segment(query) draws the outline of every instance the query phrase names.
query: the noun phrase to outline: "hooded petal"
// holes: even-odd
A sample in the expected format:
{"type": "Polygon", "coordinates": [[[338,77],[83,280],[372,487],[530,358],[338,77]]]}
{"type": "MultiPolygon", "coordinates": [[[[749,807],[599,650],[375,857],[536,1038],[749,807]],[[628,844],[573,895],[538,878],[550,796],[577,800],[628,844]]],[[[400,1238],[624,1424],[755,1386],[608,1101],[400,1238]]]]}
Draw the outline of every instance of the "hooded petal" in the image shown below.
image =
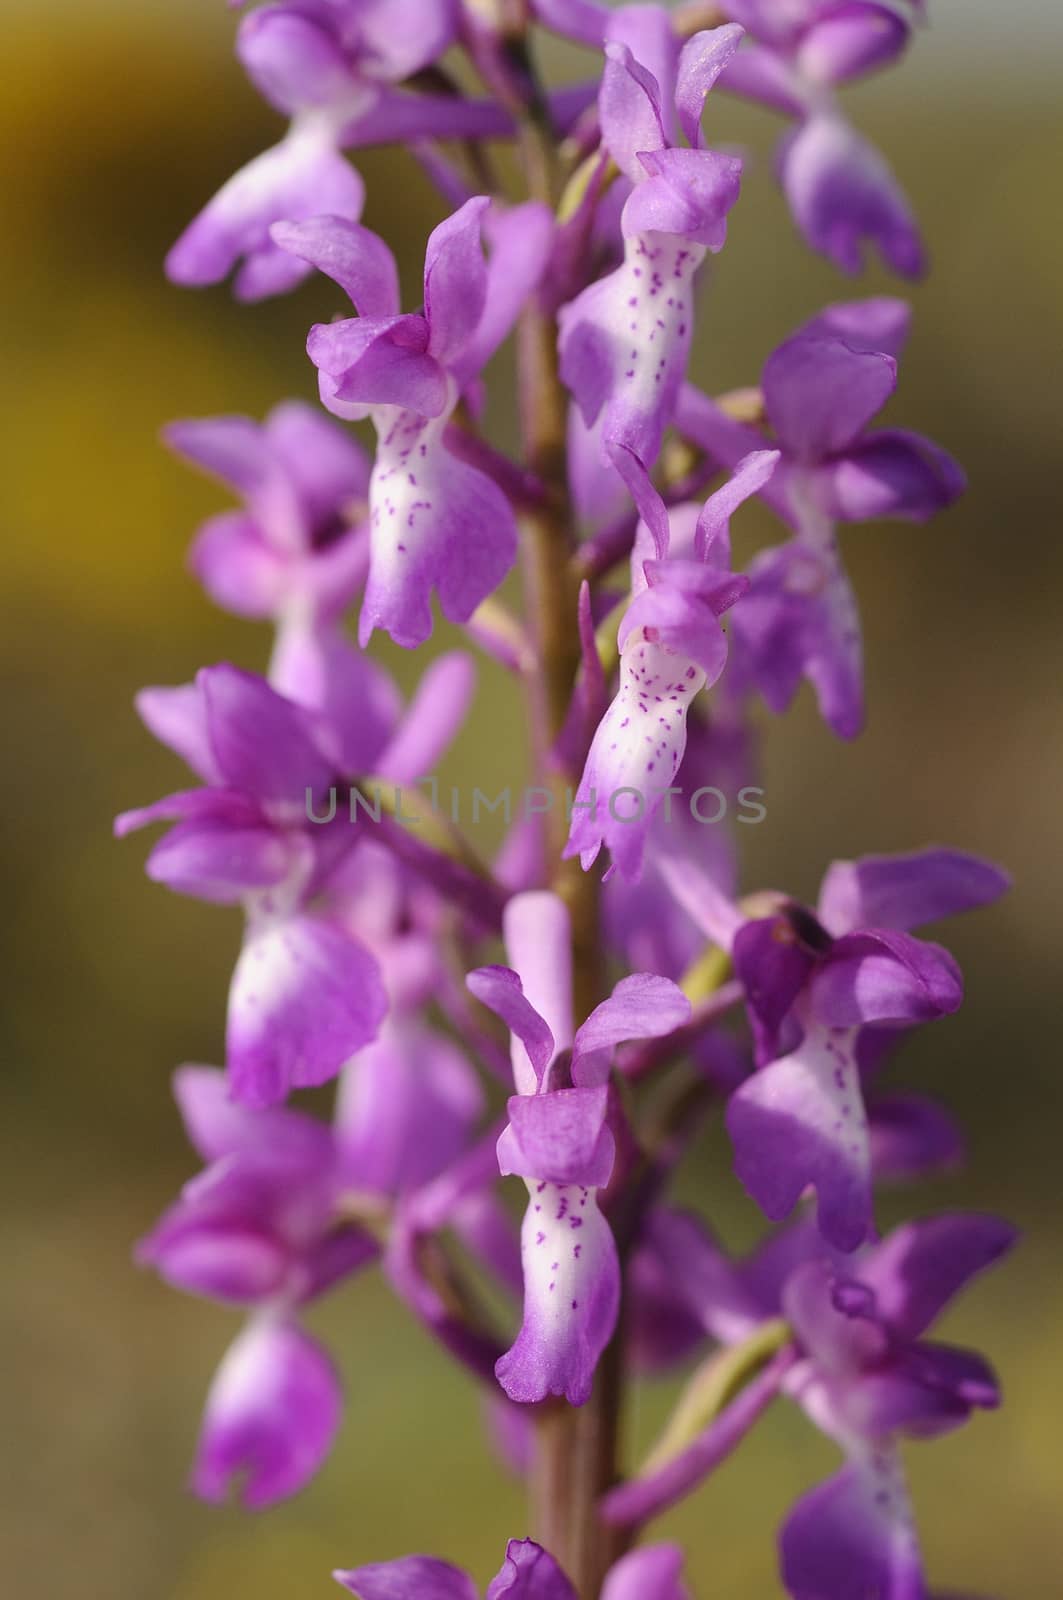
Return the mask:
{"type": "Polygon", "coordinates": [[[291,7],[272,5],[243,17],[237,34],[236,53],[253,84],[274,108],[290,116],[307,107],[324,106],[350,97],[355,79],[333,30],[312,18],[291,7]]]}
{"type": "Polygon", "coordinates": [[[323,1083],[334,1077],[345,1061],[374,1037],[386,1010],[386,999],[376,962],[366,949],[332,924],[310,916],[298,916],[250,930],[235,969],[230,990],[226,1039],[228,1068],[233,1095],[248,1105],[266,1106],[284,1098],[290,1089],[323,1083]]]}
{"type": "Polygon", "coordinates": [[[863,1600],[870,1595],[888,1596],[890,1600],[926,1600],[927,1592],[907,1493],[896,1452],[886,1448],[869,1452],[799,1500],[782,1528],[780,1539],[783,1578],[791,1600],[863,1600]]]}
{"type": "Polygon", "coordinates": [[[905,277],[919,277],[925,269],[924,248],[910,206],[882,155],[843,119],[834,113],[812,115],[800,130],[785,143],[781,159],[781,179],[794,219],[811,247],[831,258],[842,271],[856,274],[861,268],[864,239],[875,245],[888,265],[905,277]]]}
{"type": "Polygon", "coordinates": [[[576,1600],[575,1590],[552,1556],[532,1540],[512,1540],[508,1543],[505,1562],[488,1588],[485,1600],[576,1600]]]}
{"type": "Polygon", "coordinates": [[[570,1404],[581,1405],[589,1398],[595,1367],[614,1330],[619,1306],[620,1274],[615,1242],[607,1221],[600,1213],[594,1189],[543,1182],[533,1184],[522,1230],[522,1256],[525,1290],[523,1323],[515,1344],[497,1363],[496,1375],[506,1394],[517,1403],[532,1403],[563,1394],[570,1404]]]}
{"type": "Polygon", "coordinates": [[[844,0],[843,4],[833,6],[805,32],[796,54],[796,64],[802,75],[816,83],[835,85],[848,82],[885,66],[898,59],[907,46],[911,31],[907,21],[885,5],[869,0],[844,0]]]}
{"type": "Polygon", "coordinates": [[[769,420],[788,453],[800,461],[814,462],[841,451],[854,442],[896,388],[897,372],[895,358],[881,352],[852,348],[841,339],[800,334],[779,346],[767,360],[763,375],[763,392],[769,420]]]}
{"type": "Polygon", "coordinates": [[[340,1585],[348,1590],[359,1600],[478,1600],[476,1587],[469,1576],[447,1562],[424,1556],[408,1556],[392,1562],[371,1564],[347,1571],[337,1571],[332,1575],[340,1585]]]}
{"type": "Polygon", "coordinates": [[[446,407],[448,394],[445,372],[427,349],[427,326],[420,315],[402,315],[393,317],[353,319],[312,328],[307,343],[308,354],[328,383],[322,386],[322,399],[327,406],[333,398],[341,404],[338,414],[345,417],[352,406],[402,407],[420,417],[438,417],[446,407]]]}
{"type": "Polygon", "coordinates": [[[293,1324],[266,1317],[251,1323],[230,1348],[210,1388],[192,1479],[193,1490],[205,1500],[223,1503],[234,1480],[242,1480],[240,1499],[248,1509],[260,1509],[295,1494],[313,1477],[329,1451],[341,1418],[342,1400],[338,1376],[322,1348],[293,1324]]]}
{"type": "Polygon", "coordinates": [[[364,186],[359,175],[326,138],[295,128],[283,142],[254,159],[224,185],[171,249],[166,261],[167,274],[176,283],[198,286],[222,281],[240,260],[245,261],[236,283],[237,297],[251,301],[289,290],[307,276],[307,266],[280,248],[270,237],[270,225],[283,219],[296,220],[325,213],[358,218],[364,201],[364,186]]]}
{"type": "Polygon", "coordinates": [[[731,1097],[726,1114],[738,1178],[773,1222],[788,1216],[808,1186],[816,1190],[818,1224],[823,1237],[839,1251],[852,1251],[866,1238],[871,1225],[870,1149],[867,1122],[849,1036],[843,1031],[810,1026],[797,1050],[757,1070],[731,1097]]]}
{"type": "Polygon", "coordinates": [[[931,847],[920,851],[892,855],[870,856],[833,863],[824,877],[819,899],[819,919],[836,935],[860,928],[910,930],[926,923],[993,903],[1011,886],[1008,874],[981,857],[945,848],[931,847]]]}
{"type": "Polygon", "coordinates": [[[609,1099],[608,1086],[560,1089],[534,1095],[514,1095],[508,1100],[509,1123],[498,1142],[499,1170],[504,1175],[518,1175],[532,1179],[546,1179],[555,1184],[577,1184],[595,1188],[605,1187],[611,1175],[615,1156],[615,1139],[606,1122],[609,1099]]]}
{"type": "Polygon", "coordinates": [[[941,947],[902,933],[875,930],[848,934],[837,940],[810,983],[811,1002],[816,1015],[834,1026],[846,1028],[864,1023],[929,1021],[958,1009],[963,996],[962,979],[954,959],[941,947]]]}
{"type": "Polygon", "coordinates": [[[640,161],[646,176],[636,185],[622,212],[622,227],[626,237],[657,233],[677,236],[716,254],[726,242],[728,215],[739,197],[742,169],[741,158],[703,150],[691,150],[680,147],[641,154],[640,161]]]}

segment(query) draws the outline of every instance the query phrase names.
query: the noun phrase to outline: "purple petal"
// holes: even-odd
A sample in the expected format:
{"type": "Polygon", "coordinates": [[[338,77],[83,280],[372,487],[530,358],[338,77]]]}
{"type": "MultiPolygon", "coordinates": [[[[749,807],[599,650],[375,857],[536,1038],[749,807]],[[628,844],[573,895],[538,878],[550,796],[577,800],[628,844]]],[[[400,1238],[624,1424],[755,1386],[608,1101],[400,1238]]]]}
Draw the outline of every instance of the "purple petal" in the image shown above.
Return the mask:
{"type": "Polygon", "coordinates": [[[223,781],[209,738],[205,697],[199,679],[195,683],[173,687],[154,687],[141,690],[134,699],[138,715],[155,738],[177,753],[200,778],[212,785],[223,781]]]}
{"type": "Polygon", "coordinates": [[[1016,1243],[1016,1230],[1002,1219],[982,1214],[947,1213],[902,1225],[860,1262],[860,1278],[873,1289],[880,1314],[900,1338],[914,1339],[927,1330],[950,1300],[975,1276],[1003,1256],[1016,1243]]]}
{"type": "Polygon", "coordinates": [[[794,218],[810,246],[831,258],[841,270],[853,274],[861,270],[863,240],[871,241],[894,270],[909,278],[920,277],[926,264],[922,241],[907,200],[882,155],[839,116],[830,113],[812,116],[785,146],[781,163],[782,183],[794,218]]]}
{"type": "Polygon", "coordinates": [[[815,83],[835,85],[850,81],[887,65],[899,58],[907,46],[911,31],[908,23],[887,6],[868,0],[847,0],[833,7],[804,34],[796,55],[797,70],[815,83]]]}
{"type": "Polygon", "coordinates": [[[307,275],[307,266],[281,249],[270,237],[270,225],[281,220],[296,220],[325,213],[358,218],[364,201],[364,186],[359,175],[330,144],[317,136],[294,132],[280,144],[267,151],[236,173],[219,191],[171,249],[166,262],[167,273],[175,283],[198,286],[224,279],[242,257],[246,261],[235,286],[239,298],[254,300],[291,289],[307,275]]]}
{"type": "Polygon", "coordinates": [[[166,444],[180,455],[224,483],[245,499],[258,495],[277,478],[276,467],[264,429],[249,417],[230,415],[198,419],[178,419],[164,426],[162,435],[166,444]]]}
{"type": "Polygon", "coordinates": [[[335,1134],[344,1177],[356,1191],[394,1196],[426,1184],[459,1156],[483,1110],[483,1092],[473,1069],[457,1046],[414,1019],[405,1018],[387,1023],[376,1041],[360,1051],[344,1070],[337,1099],[335,1134]]]}
{"type": "Polygon", "coordinates": [[[234,1480],[241,1479],[240,1500],[249,1509],[260,1509],[297,1493],[315,1474],[329,1452],[341,1418],[342,1400],[338,1376],[323,1350],[295,1326],[268,1318],[252,1323],[228,1350],[210,1389],[192,1480],[194,1491],[205,1500],[223,1503],[234,1480]]]}
{"type": "Polygon", "coordinates": [[[392,1562],[371,1564],[347,1571],[338,1571],[333,1574],[337,1582],[361,1600],[477,1600],[477,1590],[471,1578],[449,1563],[427,1556],[409,1556],[392,1562]]]}
{"type": "Polygon", "coordinates": [[[454,0],[403,0],[400,23],[393,0],[358,0],[356,30],[359,68],[370,78],[399,82],[436,61],[452,43],[458,27],[460,9],[454,0]]]}
{"type": "Polygon", "coordinates": [[[908,336],[911,322],[911,307],[907,301],[894,297],[876,296],[859,300],[831,303],[797,330],[795,336],[839,338],[853,349],[885,353],[896,358],[900,355],[908,336]]]}
{"type": "Polygon", "coordinates": [[[199,1154],[209,1163],[239,1151],[262,1149],[303,1157],[321,1166],[332,1153],[332,1140],[328,1129],[314,1119],[285,1109],[252,1110],[233,1100],[225,1075],[220,1069],[189,1064],[176,1069],[173,1079],[174,1096],[188,1137],[199,1154]]]}
{"type": "Polygon", "coordinates": [[[362,318],[312,327],[306,346],[312,360],[332,386],[321,394],[326,403],[333,397],[345,406],[397,406],[415,413],[420,417],[439,416],[447,405],[447,385],[444,371],[426,349],[427,325],[419,314],[375,319],[362,318]]]}
{"type": "Polygon", "coordinates": [[[800,1499],[784,1524],[780,1539],[784,1583],[792,1600],[865,1600],[868,1595],[890,1596],[890,1600],[926,1600],[927,1593],[905,1485],[895,1452],[882,1449],[851,1465],[800,1499]]]}
{"type": "Polygon", "coordinates": [[[692,148],[699,148],[704,144],[701,126],[701,119],[706,97],[733,57],[744,36],[744,31],[739,25],[732,24],[698,32],[685,42],[680,56],[676,92],[676,103],[681,129],[692,148]]]}
{"type": "Polygon", "coordinates": [[[697,520],[694,553],[700,560],[708,559],[711,550],[713,560],[723,558],[727,565],[730,549],[730,518],[742,503],[762,489],[772,476],[781,459],[780,451],[758,450],[747,455],[738,462],[728,480],[707,498],[697,520]]]}
{"type": "Polygon", "coordinates": [[[573,1080],[578,1084],[604,1083],[609,1076],[613,1048],[624,1041],[664,1037],[690,1020],[691,1003],[678,987],[667,978],[640,972],[621,979],[610,996],[597,1007],[577,1031],[573,1047],[572,1068],[573,1080]]]}
{"type": "Polygon", "coordinates": [[[217,605],[239,616],[257,619],[273,616],[286,596],[290,580],[290,565],[262,536],[258,524],[242,513],[234,512],[212,518],[201,527],[189,555],[189,567],[217,605]]]}
{"type": "Polygon", "coordinates": [[[659,1206],[652,1211],[640,1240],[640,1249],[659,1263],[674,1295],[694,1314],[701,1329],[726,1345],[747,1338],[777,1306],[751,1292],[738,1265],[731,1261],[696,1214],[659,1206]]]}
{"type": "Polygon", "coordinates": [[[608,1085],[595,1088],[560,1089],[534,1095],[514,1095],[508,1100],[509,1124],[498,1142],[499,1170],[504,1175],[516,1175],[563,1185],[576,1184],[594,1188],[605,1187],[612,1173],[615,1155],[615,1138],[606,1124],[609,1095],[608,1085]]]}
{"type": "Polygon", "coordinates": [[[429,328],[429,352],[444,366],[451,364],[463,351],[471,339],[484,311],[487,295],[487,273],[481,239],[484,216],[490,202],[485,195],[471,199],[434,229],[427,241],[424,276],[424,312],[429,328]]]}
{"type": "Polygon", "coordinates": [[[791,915],[781,914],[776,916],[751,920],[739,929],[734,938],[732,950],[736,973],[743,985],[747,1004],[754,1014],[760,1063],[778,1054],[778,1039],[783,1024],[811,976],[821,952],[800,936],[800,923],[791,915]]]}
{"type": "Polygon", "coordinates": [[[464,722],[475,689],[476,675],[474,663],[464,652],[452,651],[437,658],[425,671],[397,730],[378,760],[376,772],[393,783],[415,783],[430,774],[464,722]]]}
{"type": "Polygon", "coordinates": [[[386,999],[375,960],[365,949],[338,928],[308,915],[251,930],[236,965],[230,990],[227,1029],[227,1063],[234,1097],[251,1106],[266,1106],[283,1099],[291,1088],[323,1083],[334,1077],[345,1061],[374,1037],[386,1010],[386,999]]]}
{"type": "Polygon", "coordinates": [[[627,177],[638,183],[644,174],[638,158],[642,153],[664,149],[666,139],[662,118],[661,92],[655,76],[635,60],[627,45],[618,42],[606,45],[606,57],[599,97],[599,115],[603,141],[613,159],[627,177]]]}
{"type": "Polygon", "coordinates": [[[359,624],[359,640],[364,648],[377,625],[384,628],[399,645],[412,649],[429,637],[432,627],[431,592],[436,589],[444,617],[456,623],[467,622],[479,604],[499,585],[514,562],[518,539],[511,503],[492,480],[450,454],[443,443],[439,423],[424,423],[407,412],[393,421],[381,437],[373,476],[370,574],[359,624]]]}
{"type": "Polygon", "coordinates": [[[520,1041],[533,1074],[529,1084],[526,1072],[520,1071],[516,1057],[513,1062],[517,1086],[521,1093],[534,1094],[555,1053],[555,1041],[549,1026],[525,996],[521,980],[513,970],[500,966],[489,966],[470,972],[466,979],[467,987],[476,999],[501,1018],[516,1040],[520,1041]]]}
{"type": "Polygon", "coordinates": [[[244,17],[237,34],[236,53],[253,84],[274,108],[289,116],[310,106],[324,106],[351,96],[354,81],[348,64],[338,42],[325,27],[291,8],[271,6],[244,17]]]}
{"type": "Polygon", "coordinates": [[[278,629],[270,670],[271,683],[280,693],[315,714],[313,726],[315,740],[330,764],[330,772],[354,776],[378,771],[379,758],[390,739],[401,715],[401,697],[392,679],[379,664],[355,648],[335,626],[317,626],[298,615],[284,621],[278,629]]]}
{"type": "Polygon", "coordinates": [[[298,401],[284,401],[272,409],[263,426],[271,451],[282,464],[309,515],[312,535],[333,535],[336,515],[344,512],[351,502],[367,498],[370,466],[365,450],[353,436],[315,408],[298,401]]]}
{"type": "Polygon", "coordinates": [[[314,215],[300,221],[277,222],[272,230],[272,238],[279,247],[332,278],[349,296],[360,316],[376,319],[397,316],[400,306],[397,266],[391,251],[378,235],[346,216],[314,215]]]}
{"type": "Polygon", "coordinates": [[[499,1572],[489,1585],[485,1600],[577,1600],[576,1592],[552,1556],[532,1540],[512,1540],[508,1543],[505,1561],[499,1572]]]}
{"type": "Polygon", "coordinates": [[[877,1179],[905,1179],[953,1169],[959,1165],[964,1152],[963,1137],[954,1118],[934,1101],[917,1095],[893,1095],[883,1098],[876,1098],[869,1107],[872,1166],[877,1179]]]}
{"type": "Polygon", "coordinates": [[[836,935],[863,927],[905,931],[945,917],[994,903],[1010,886],[1010,877],[991,863],[973,855],[937,846],[904,854],[861,857],[857,861],[833,863],[824,877],[819,899],[819,915],[824,924],[836,935]]]}
{"type": "Polygon", "coordinates": [[[144,868],[149,878],[176,892],[221,904],[239,904],[248,893],[281,884],[288,876],[300,856],[283,833],[265,824],[245,826],[209,817],[201,820],[194,818],[178,823],[153,849],[144,868]]]}
{"type": "Polygon", "coordinates": [[[837,1027],[851,1027],[863,1023],[928,1021],[957,1010],[963,999],[962,977],[952,957],[941,947],[902,933],[875,930],[848,934],[839,939],[811,981],[812,1006],[817,1016],[837,1027]]]}
{"type": "Polygon", "coordinates": [[[276,693],[262,678],[225,664],[201,670],[196,681],[204,703],[210,748],[221,780],[261,801],[289,802],[304,806],[306,791],[324,788],[332,775],[331,764],[313,740],[310,721],[303,710],[276,693]]]}
{"type": "Polygon", "coordinates": [[[888,1335],[875,1314],[874,1296],[857,1294],[858,1286],[848,1281],[839,1281],[828,1264],[821,1259],[802,1262],[784,1284],[781,1307],[805,1353],[810,1356],[820,1373],[828,1377],[849,1378],[882,1361],[889,1349],[888,1335]]]}
{"type": "Polygon", "coordinates": [[[885,403],[896,387],[896,363],[892,357],[880,352],[853,349],[840,339],[798,335],[776,349],[766,363],[763,375],[764,398],[771,425],[789,453],[801,461],[814,462],[835,454],[851,444],[885,403]]]}
{"type": "Polygon", "coordinates": [[[622,226],[625,237],[656,233],[674,235],[717,253],[722,249],[727,237],[727,217],[739,197],[743,164],[738,157],[681,147],[640,154],[640,163],[646,175],[635,187],[622,212],[622,226]]]}
{"type": "Polygon", "coordinates": [[[839,1251],[851,1252],[867,1237],[871,1224],[870,1153],[866,1119],[855,1062],[850,1051],[825,1028],[810,1028],[798,1049],[755,1072],[732,1096],[725,1115],[739,1179],[772,1221],[780,1221],[790,1213],[808,1186],[816,1190],[818,1224],[823,1237],[839,1251]]]}
{"type": "Polygon", "coordinates": [[[489,247],[485,300],[480,318],[456,367],[456,375],[461,383],[483,368],[513,327],[524,304],[538,286],[549,261],[555,235],[555,219],[549,208],[539,202],[528,202],[503,210],[492,208],[484,217],[484,229],[489,247]]]}
{"type": "Polygon", "coordinates": [[[619,1308],[620,1272],[615,1243],[609,1225],[599,1211],[595,1190],[538,1183],[532,1188],[522,1230],[522,1255],[525,1289],[523,1324],[515,1344],[496,1364],[497,1379],[508,1396],[517,1403],[535,1403],[553,1395],[564,1395],[571,1405],[582,1405],[589,1397],[597,1361],[612,1336],[619,1308]]]}
{"type": "MultiPolygon", "coordinates": [[[[685,750],[688,706],[707,680],[704,670],[685,657],[639,636],[622,652],[619,689],[595,733],[573,806],[566,856],[578,855],[585,870],[593,864],[603,844],[609,849],[613,864],[627,879],[638,880],[650,825],[668,788],[672,787],[685,750]]],[[[721,657],[726,655],[726,638],[708,607],[694,607],[701,630],[702,655],[714,636],[721,657]]],[[[647,591],[641,600],[660,591],[647,591]]]]}
{"type": "Polygon", "coordinates": [[[842,521],[860,521],[891,517],[923,522],[955,502],[966,489],[966,478],[961,468],[946,452],[919,434],[900,430],[880,430],[868,436],[817,475],[817,491],[828,514],[842,521]]]}

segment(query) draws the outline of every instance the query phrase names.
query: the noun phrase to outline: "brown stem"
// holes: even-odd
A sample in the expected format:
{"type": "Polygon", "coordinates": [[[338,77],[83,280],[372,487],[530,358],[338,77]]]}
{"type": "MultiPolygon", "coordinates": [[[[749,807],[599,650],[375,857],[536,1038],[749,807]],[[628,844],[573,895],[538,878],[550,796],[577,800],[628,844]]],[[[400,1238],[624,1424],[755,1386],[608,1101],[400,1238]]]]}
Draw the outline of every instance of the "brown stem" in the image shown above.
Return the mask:
{"type": "MultiPolygon", "coordinates": [[[[530,683],[537,769],[552,795],[548,847],[555,866],[551,884],[569,906],[573,928],[574,1000],[577,1016],[585,1016],[600,1001],[603,991],[597,881],[560,855],[568,832],[567,791],[576,785],[579,774],[566,769],[557,754],[557,741],[568,713],[580,663],[577,606],[579,580],[572,561],[574,538],[568,500],[565,449],[567,399],[558,374],[556,319],[534,302],[525,311],[519,328],[520,404],[526,467],[550,489],[547,501],[526,511],[522,524],[528,617],[536,644],[538,671],[530,683]]],[[[619,1335],[601,1361],[590,1401],[578,1410],[558,1401],[542,1407],[537,1418],[537,1446],[530,1487],[534,1533],[567,1571],[581,1600],[597,1600],[618,1536],[603,1525],[598,1508],[602,1495],[616,1480],[617,1441],[621,1403],[621,1352],[619,1335]]],[[[529,194],[556,208],[558,196],[556,145],[528,53],[521,41],[513,47],[520,50],[533,93],[521,123],[521,150],[529,194]]]]}

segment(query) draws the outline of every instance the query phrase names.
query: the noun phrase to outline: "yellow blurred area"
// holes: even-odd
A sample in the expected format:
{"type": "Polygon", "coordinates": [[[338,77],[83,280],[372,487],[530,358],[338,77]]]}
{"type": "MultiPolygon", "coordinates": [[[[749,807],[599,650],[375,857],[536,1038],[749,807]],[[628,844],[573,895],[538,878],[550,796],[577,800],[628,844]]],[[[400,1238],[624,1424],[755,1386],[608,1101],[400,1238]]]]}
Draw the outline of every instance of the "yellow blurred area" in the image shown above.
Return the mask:
{"type": "MultiPolygon", "coordinates": [[[[465,1563],[484,1581],[499,1565],[504,1538],[526,1532],[520,1494],[488,1452],[476,1394],[370,1279],[335,1297],[315,1317],[346,1373],[350,1404],[340,1446],[307,1493],[260,1519],[200,1506],[183,1491],[205,1387],[237,1319],[173,1293],[131,1265],[130,1247],[193,1168],[169,1097],[169,1072],[179,1060],[217,1061],[237,915],[172,897],[142,878],[143,842],[112,843],[111,815],[176,787],[179,767],[139,729],[130,702],[140,684],[179,682],[210,660],[264,664],[266,634],[213,612],[182,566],[191,531],[221,499],[156,444],[166,418],[267,408],[284,394],[313,395],[304,331],[337,307],[337,292],[317,281],[285,301],[240,309],[223,290],[191,295],[164,283],[161,258],[178,230],[225,176],[279,132],[230,59],[231,18],[218,0],[142,7],[82,5],[14,10],[6,21],[0,148],[5,230],[0,262],[8,320],[0,428],[5,454],[0,649],[3,666],[3,1168],[5,1177],[2,1591],[49,1600],[277,1600],[331,1593],[330,1568],[425,1549],[465,1563]]],[[[856,92],[853,114],[890,153],[928,229],[936,274],[914,293],[916,326],[892,418],[933,434],[970,468],[970,495],[936,525],[854,528],[844,545],[866,618],[870,730],[855,748],[840,748],[807,703],[769,732],[766,824],[752,832],[748,880],[810,893],[829,858],[943,840],[1004,860],[1018,879],[1008,903],[948,930],[969,982],[967,1007],[904,1050],[896,1080],[944,1097],[971,1132],[965,1174],[887,1197],[883,1217],[965,1203],[1011,1214],[1026,1232],[1021,1252],[947,1319],[945,1336],[988,1349],[1004,1377],[1006,1409],[909,1456],[925,1547],[940,1589],[1053,1600],[1061,1593],[1063,1222],[1059,1214],[1060,620],[1058,352],[1061,327],[1058,101],[1015,61],[955,53],[964,8],[943,3],[917,78],[899,71],[856,92]]],[[[781,335],[848,286],[797,242],[769,176],[772,123],[726,101],[710,108],[714,139],[748,142],[756,159],[703,305],[695,376],[714,390],[750,382],[781,335]]],[[[691,1580],[701,1600],[759,1600],[778,1593],[772,1535],[784,1509],[833,1459],[798,1415],[779,1407],[735,1461],[664,1525],[689,1543],[691,1580]]],[[[408,156],[367,154],[368,222],[394,242],[413,298],[424,236],[443,209],[408,156]]],[[[522,726],[506,688],[486,666],[475,715],[444,770],[497,788],[522,772],[522,726]]],[[[729,1238],[750,1239],[757,1221],[731,1179],[725,1141],[715,1133],[683,1178],[729,1238]]],[[[672,1392],[654,1386],[638,1394],[634,1432],[646,1435],[672,1392]]],[[[735,530],[760,539],[770,530],[753,512],[735,530]]],[[[504,363],[494,392],[505,415],[511,386],[504,363]]],[[[421,666],[389,654],[405,682],[421,666]]],[[[888,287],[873,273],[851,293],[888,287]]]]}

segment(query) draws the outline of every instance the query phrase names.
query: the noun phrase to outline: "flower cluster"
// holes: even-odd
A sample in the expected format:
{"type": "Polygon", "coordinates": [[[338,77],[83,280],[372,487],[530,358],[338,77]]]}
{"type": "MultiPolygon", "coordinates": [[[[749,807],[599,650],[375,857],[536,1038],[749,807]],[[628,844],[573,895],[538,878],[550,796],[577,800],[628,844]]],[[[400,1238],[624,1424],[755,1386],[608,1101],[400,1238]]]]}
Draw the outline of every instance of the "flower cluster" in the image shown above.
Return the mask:
{"type": "MultiPolygon", "coordinates": [[[[778,1395],[793,1402],[844,1455],[842,1470],[799,1500],[780,1532],[781,1577],[793,1600],[919,1600],[927,1589],[897,1442],[953,1429],[1000,1396],[983,1358],[924,1337],[950,1298],[1013,1243],[1005,1222],[948,1212],[878,1233],[875,1188],[952,1166],[962,1141],[947,1111],[926,1096],[884,1089],[883,1068],[911,1031],[957,1011],[963,980],[949,951],[912,931],[993,903],[1008,886],[1001,870],[962,851],[938,847],[832,863],[814,905],[743,884],[737,832],[694,824],[698,794],[745,794],[758,777],[757,699],[781,714],[807,679],[830,730],[851,740],[865,719],[859,612],[838,537],[848,523],[930,518],[963,492],[961,469],[931,440],[874,420],[895,391],[909,308],[888,296],[828,304],[767,355],[756,387],[714,399],[687,372],[706,260],[724,247],[741,190],[742,159],[707,144],[701,121],[711,91],[717,131],[732,92],[788,118],[778,174],[796,224],[811,247],[853,272],[867,240],[903,275],[921,270],[924,247],[896,179],[839,110],[836,89],[901,55],[914,29],[899,0],[732,0],[707,8],[538,0],[529,7],[434,0],[269,0],[239,19],[236,51],[252,83],[291,123],[282,140],[230,179],[172,248],[167,270],[181,284],[212,284],[236,269],[237,297],[257,301],[321,272],[349,297],[354,313],[334,320],[327,289],[307,346],[323,408],[288,400],[260,423],[238,415],[172,423],[166,442],[237,498],[195,536],[190,567],[217,605],[274,627],[264,676],[221,663],[136,700],[144,724],[194,772],[196,784],[118,818],[119,834],[165,822],[147,873],[175,891],[243,910],[244,935],[229,989],[223,1068],[183,1065],[173,1080],[178,1108],[203,1167],[140,1245],[138,1257],[176,1287],[242,1308],[247,1319],[211,1384],[191,1483],[200,1496],[261,1508],[299,1490],[322,1465],[342,1419],[342,1382],[302,1315],[318,1296],[375,1267],[416,1319],[484,1385],[505,1457],[533,1483],[533,1539],[511,1540],[486,1600],[689,1600],[677,1546],[631,1543],[653,1517],[704,1483],[778,1395]],[[475,694],[474,648],[526,693],[536,779],[552,803],[515,821],[493,861],[441,816],[402,812],[457,735],[475,694]],[[386,141],[405,145],[437,186],[446,213],[427,235],[421,305],[404,313],[394,255],[360,220],[365,188],[345,151],[386,141]],[[669,1182],[714,1109],[730,1134],[736,1177],[771,1226],[752,1256],[730,1256],[701,1218],[670,1203],[669,1182]],[[653,1453],[632,1470],[610,1454],[627,1380],[695,1364],[690,1384],[653,1453]],[[431,638],[434,604],[471,647],[435,655],[408,700],[367,649],[378,629],[409,651],[431,638]],[[487,372],[517,324],[523,460],[488,438],[487,372]],[[555,94],[540,83],[532,50],[537,27],[592,51],[597,75],[555,94]],[[753,501],[780,532],[752,554],[731,537],[753,501]],[[514,144],[528,193],[517,199],[496,184],[494,142],[514,144]],[[331,1121],[291,1102],[295,1091],[335,1083],[331,1121]],[[521,555],[525,613],[498,590],[521,555]],[[372,457],[347,424],[371,423],[372,457]]],[[[335,1574],[360,1600],[476,1600],[474,1581],[447,1561],[412,1555],[335,1574]]]]}

